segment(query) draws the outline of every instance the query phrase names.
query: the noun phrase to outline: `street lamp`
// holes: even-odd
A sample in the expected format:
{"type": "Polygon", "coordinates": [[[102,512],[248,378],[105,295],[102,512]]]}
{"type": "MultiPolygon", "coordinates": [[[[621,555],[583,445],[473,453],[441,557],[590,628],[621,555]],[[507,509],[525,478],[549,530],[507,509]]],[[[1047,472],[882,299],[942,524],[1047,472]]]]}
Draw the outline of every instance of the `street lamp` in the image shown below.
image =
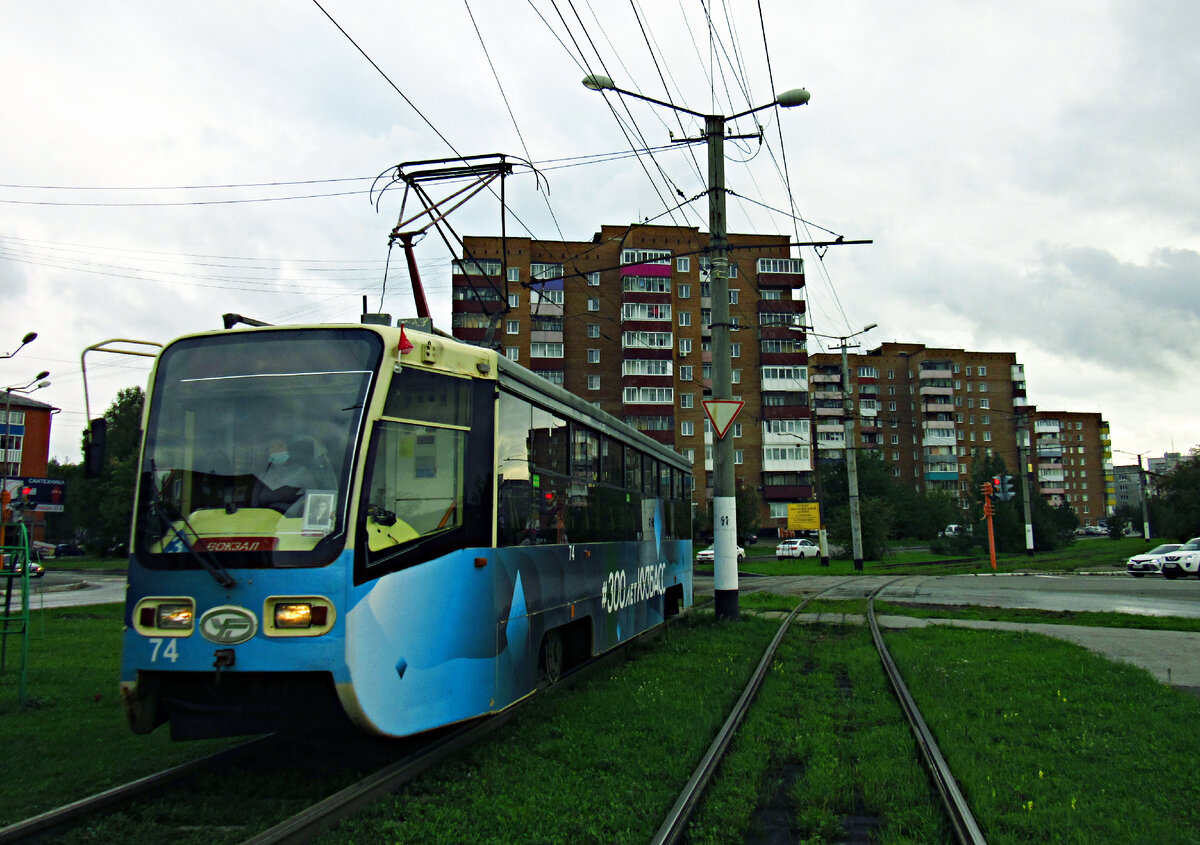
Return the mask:
{"type": "MultiPolygon", "coordinates": [[[[708,175],[712,318],[711,326],[713,359],[712,398],[716,400],[732,399],[732,364],[731,360],[728,279],[728,251],[723,146],[726,122],[775,106],[790,108],[808,103],[810,96],[806,89],[793,89],[778,95],[773,102],[727,116],[708,114],[617,87],[607,76],[593,74],[585,77],[581,83],[590,90],[607,91],[645,101],[703,119],[705,123],[704,139],[708,153],[708,175]]],[[[717,619],[736,619],[738,615],[737,531],[734,468],[734,446],[732,438],[714,437],[714,487],[713,510],[714,552],[714,608],[717,619]]]]}
{"type": "Polygon", "coordinates": [[[848,341],[877,327],[875,322],[856,332],[844,336],[823,334],[812,332],[802,325],[792,326],[793,330],[804,331],[815,336],[839,340],[839,345],[830,349],[840,349],[842,356],[842,382],[844,406],[844,434],[846,454],[848,493],[850,513],[853,563],[855,570],[862,571],[864,567],[860,508],[856,456],[853,440],[854,434],[854,403],[850,389],[848,361],[847,351],[851,346],[848,341]]]}
{"type": "Polygon", "coordinates": [[[35,340],[38,336],[36,332],[28,332],[23,338],[21,344],[13,352],[1,355],[0,354],[0,359],[5,359],[13,357],[19,352],[21,348],[35,340]]]}

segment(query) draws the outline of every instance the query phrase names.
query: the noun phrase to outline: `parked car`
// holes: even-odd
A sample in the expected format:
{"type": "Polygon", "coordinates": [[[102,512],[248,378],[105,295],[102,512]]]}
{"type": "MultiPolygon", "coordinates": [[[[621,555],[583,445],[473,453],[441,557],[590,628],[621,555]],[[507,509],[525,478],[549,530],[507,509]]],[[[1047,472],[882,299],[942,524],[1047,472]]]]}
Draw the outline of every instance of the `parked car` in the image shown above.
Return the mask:
{"type": "MultiPolygon", "coordinates": [[[[17,560],[17,555],[10,554],[2,556],[4,561],[3,566],[4,570],[20,574],[22,572],[24,565],[23,561],[17,560]]],[[[40,577],[44,574],[44,567],[39,563],[35,561],[30,561],[29,577],[33,578],[40,577]]]]}
{"type": "MultiPolygon", "coordinates": [[[[696,555],[696,562],[713,563],[715,558],[715,552],[714,547],[699,551],[696,555]]],[[[740,563],[745,559],[745,551],[742,546],[736,546],[737,562],[740,563]]]]}
{"type": "Polygon", "coordinates": [[[739,536],[738,543],[744,546],[751,546],[755,544],[758,538],[756,534],[751,533],[739,536]]]}
{"type": "Polygon", "coordinates": [[[1162,556],[1161,572],[1166,579],[1173,579],[1190,575],[1200,575],[1200,537],[1191,539],[1174,551],[1162,556]]]}
{"type": "Polygon", "coordinates": [[[1162,544],[1146,552],[1132,556],[1127,561],[1127,572],[1134,577],[1141,577],[1147,574],[1162,574],[1162,558],[1169,553],[1178,550],[1182,544],[1162,544]]]}
{"type": "Polygon", "coordinates": [[[945,527],[938,535],[940,537],[948,537],[969,535],[972,534],[972,528],[970,525],[950,524],[945,527]]]}
{"type": "Polygon", "coordinates": [[[55,547],[55,557],[78,556],[84,555],[84,550],[78,545],[71,543],[59,544],[55,547]]]}
{"type": "Polygon", "coordinates": [[[817,557],[821,554],[819,546],[809,539],[798,538],[794,539],[785,539],[778,544],[775,551],[778,561],[787,558],[800,558],[817,557]]]}

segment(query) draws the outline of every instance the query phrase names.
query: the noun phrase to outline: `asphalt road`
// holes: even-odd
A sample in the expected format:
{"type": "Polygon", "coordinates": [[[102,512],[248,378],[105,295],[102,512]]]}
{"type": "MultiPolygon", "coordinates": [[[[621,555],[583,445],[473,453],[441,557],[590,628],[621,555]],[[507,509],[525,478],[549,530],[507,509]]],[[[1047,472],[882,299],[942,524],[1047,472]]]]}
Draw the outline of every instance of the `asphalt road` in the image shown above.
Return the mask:
{"type": "MultiPolygon", "coordinates": [[[[741,577],[738,590],[743,593],[762,591],[788,595],[810,595],[829,589],[824,598],[864,598],[884,584],[879,599],[945,605],[970,605],[1048,610],[1107,611],[1154,616],[1200,617],[1200,579],[1168,581],[1156,576],[1137,579],[1118,573],[1110,575],[1007,575],[741,577]]],[[[1157,679],[1200,697],[1200,633],[1101,628],[1047,623],[1026,624],[961,620],[915,620],[910,617],[882,617],[880,623],[891,628],[933,624],[1027,631],[1069,640],[1107,658],[1128,662],[1147,670],[1157,679]]],[[[694,592],[699,595],[712,592],[712,576],[694,577],[694,592]]],[[[858,622],[862,620],[831,613],[810,621],[858,622]]]]}

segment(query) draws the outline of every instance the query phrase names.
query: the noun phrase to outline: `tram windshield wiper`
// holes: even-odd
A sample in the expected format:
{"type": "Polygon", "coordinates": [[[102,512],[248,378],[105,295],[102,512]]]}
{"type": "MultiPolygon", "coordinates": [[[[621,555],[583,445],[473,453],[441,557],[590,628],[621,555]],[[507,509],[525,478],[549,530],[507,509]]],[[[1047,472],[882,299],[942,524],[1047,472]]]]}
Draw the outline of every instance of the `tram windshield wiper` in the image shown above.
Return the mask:
{"type": "Polygon", "coordinates": [[[180,513],[179,518],[187,529],[186,533],[175,528],[171,520],[163,511],[161,492],[154,480],[156,470],[154,459],[150,458],[150,468],[149,487],[152,493],[151,510],[167,533],[173,533],[180,541],[190,556],[224,588],[230,589],[237,585],[236,580],[214,560],[210,560],[195,548],[188,535],[198,536],[190,524],[186,515],[180,513]]]}

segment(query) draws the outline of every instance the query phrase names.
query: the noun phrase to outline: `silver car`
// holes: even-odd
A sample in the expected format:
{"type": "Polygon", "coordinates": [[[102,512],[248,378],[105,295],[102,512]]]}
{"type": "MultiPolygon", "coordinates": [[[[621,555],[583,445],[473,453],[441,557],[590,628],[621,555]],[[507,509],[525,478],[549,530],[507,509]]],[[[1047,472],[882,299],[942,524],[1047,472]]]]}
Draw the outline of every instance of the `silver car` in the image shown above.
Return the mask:
{"type": "Polygon", "coordinates": [[[1132,556],[1127,561],[1127,572],[1134,577],[1141,577],[1147,574],[1161,574],[1162,568],[1162,559],[1166,554],[1178,550],[1181,544],[1162,544],[1146,552],[1132,556]]]}

